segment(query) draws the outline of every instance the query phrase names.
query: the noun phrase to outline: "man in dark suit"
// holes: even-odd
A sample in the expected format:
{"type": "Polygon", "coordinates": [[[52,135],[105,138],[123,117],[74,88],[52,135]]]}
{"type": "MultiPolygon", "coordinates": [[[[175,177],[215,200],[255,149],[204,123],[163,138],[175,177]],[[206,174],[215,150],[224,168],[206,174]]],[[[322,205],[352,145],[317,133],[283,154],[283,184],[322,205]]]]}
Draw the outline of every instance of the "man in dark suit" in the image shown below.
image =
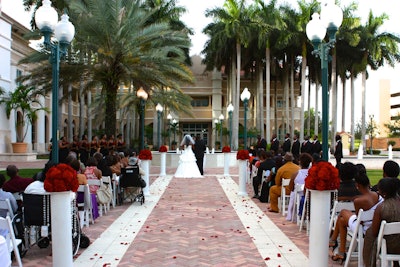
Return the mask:
{"type": "Polygon", "coordinates": [[[298,139],[298,136],[296,135],[294,135],[293,139],[293,143],[291,149],[291,151],[296,161],[299,159],[300,151],[300,143],[298,139]]]}
{"type": "Polygon", "coordinates": [[[278,138],[277,140],[277,135],[275,134],[273,134],[271,140],[271,145],[270,150],[274,151],[274,155],[277,155],[278,153],[278,152],[280,145],[278,138]]]}
{"type": "Polygon", "coordinates": [[[286,133],[284,142],[282,146],[282,149],[284,153],[289,152],[290,152],[291,148],[291,144],[290,135],[289,133],[286,133]]]}
{"type": "Polygon", "coordinates": [[[335,149],[334,154],[334,156],[336,160],[336,165],[337,169],[339,166],[340,168],[341,160],[343,157],[343,147],[340,135],[336,135],[335,139],[336,141],[335,149]]]}
{"type": "Polygon", "coordinates": [[[314,154],[315,153],[321,155],[322,150],[322,146],[319,140],[318,139],[318,135],[314,135],[312,146],[312,150],[314,154]]]}
{"type": "Polygon", "coordinates": [[[257,144],[256,149],[259,150],[266,150],[267,143],[265,139],[260,136],[262,135],[257,135],[257,144]]]}
{"type": "Polygon", "coordinates": [[[206,146],[204,140],[199,136],[201,135],[198,135],[195,137],[194,152],[196,158],[196,162],[199,169],[201,175],[203,175],[203,169],[204,153],[206,149],[206,146]]]}
{"type": "Polygon", "coordinates": [[[313,151],[312,150],[312,144],[309,139],[311,138],[309,136],[305,136],[304,139],[304,140],[301,147],[301,153],[307,153],[311,155],[312,155],[313,151]]]}

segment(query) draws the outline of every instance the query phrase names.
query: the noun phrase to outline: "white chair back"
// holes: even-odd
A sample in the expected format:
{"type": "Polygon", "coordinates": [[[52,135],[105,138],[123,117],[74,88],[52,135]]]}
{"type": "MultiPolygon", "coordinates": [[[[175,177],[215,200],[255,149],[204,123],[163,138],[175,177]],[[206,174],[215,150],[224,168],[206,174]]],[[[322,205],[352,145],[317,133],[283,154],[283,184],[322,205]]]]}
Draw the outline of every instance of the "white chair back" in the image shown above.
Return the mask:
{"type": "Polygon", "coordinates": [[[9,253],[14,252],[14,256],[17,261],[18,265],[18,266],[22,267],[22,263],[18,248],[18,245],[22,243],[22,239],[16,239],[10,217],[8,216],[5,218],[0,217],[0,229],[1,229],[6,241],[9,253]]]}
{"type": "Polygon", "coordinates": [[[110,190],[112,195],[111,202],[105,204],[106,210],[107,211],[111,210],[110,209],[111,204],[114,202],[113,199],[114,194],[113,192],[112,181],[110,176],[102,176],[102,180],[103,184],[104,184],[108,187],[109,187],[110,190]]]}
{"type": "Polygon", "coordinates": [[[335,225],[339,212],[344,209],[356,212],[355,211],[354,203],[352,202],[347,202],[339,201],[335,200],[331,211],[329,227],[329,231],[334,230],[335,225]]]}
{"type": "Polygon", "coordinates": [[[294,191],[295,196],[293,208],[292,217],[292,222],[294,222],[295,218],[298,225],[300,224],[301,217],[299,214],[300,207],[300,203],[301,199],[304,194],[304,189],[305,185],[303,184],[295,184],[294,191]]]}
{"type": "Polygon", "coordinates": [[[7,212],[5,213],[7,213],[5,217],[8,216],[11,218],[14,218],[14,213],[9,199],[3,199],[5,200],[0,200],[0,210],[3,210],[7,212]]]}
{"type": "Polygon", "coordinates": [[[289,186],[291,178],[283,178],[282,181],[281,191],[280,204],[281,212],[283,216],[287,213],[286,207],[290,198],[290,194],[287,195],[286,192],[286,188],[289,186]]]}
{"type": "Polygon", "coordinates": [[[392,266],[390,263],[394,261],[400,261],[400,254],[388,254],[387,251],[387,245],[384,236],[388,235],[399,234],[400,234],[400,222],[396,222],[388,223],[385,220],[381,222],[380,230],[378,235],[377,244],[377,259],[381,261],[381,266],[392,266]]]}
{"type": "Polygon", "coordinates": [[[93,214],[92,207],[91,195],[90,194],[89,186],[87,184],[85,185],[79,185],[77,192],[79,192],[83,193],[84,202],[82,203],[78,203],[78,208],[81,208],[80,215],[80,221],[81,229],[84,225],[85,226],[89,227],[90,223],[94,224],[93,214]]]}
{"type": "MultiPolygon", "coordinates": [[[[102,179],[88,179],[87,182],[89,186],[91,185],[102,186],[103,182],[102,179]]],[[[103,210],[105,215],[107,211],[107,204],[102,204],[98,203],[99,216],[103,216],[103,210]]]]}

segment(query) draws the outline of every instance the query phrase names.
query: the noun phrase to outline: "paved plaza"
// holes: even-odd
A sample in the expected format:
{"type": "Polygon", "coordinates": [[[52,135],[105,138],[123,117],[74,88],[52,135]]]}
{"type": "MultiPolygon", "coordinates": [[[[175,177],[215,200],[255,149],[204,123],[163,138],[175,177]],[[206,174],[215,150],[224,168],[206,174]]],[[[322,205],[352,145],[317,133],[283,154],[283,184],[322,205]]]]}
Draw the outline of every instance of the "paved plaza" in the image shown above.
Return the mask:
{"type": "MultiPolygon", "coordinates": [[[[205,168],[205,177],[190,179],[172,177],[176,168],[167,168],[167,176],[159,177],[160,168],[153,165],[150,169],[150,193],[144,205],[129,202],[111,209],[108,213],[97,219],[94,223],[82,230],[90,238],[91,244],[87,249],[80,249],[74,260],[74,266],[230,266],[308,266],[308,237],[304,229],[301,233],[296,223],[289,222],[280,214],[267,212],[267,205],[251,198],[253,192],[249,183],[247,187],[248,197],[238,196],[238,167],[230,168],[230,177],[223,177],[223,168],[205,168]]],[[[22,260],[24,266],[52,266],[51,247],[43,249],[33,246],[22,260]]],[[[20,168],[29,167],[43,167],[44,161],[14,163],[20,168]]],[[[380,168],[387,158],[364,159],[380,168]]],[[[0,168],[4,168],[9,162],[0,162],[0,168]]],[[[329,260],[329,266],[338,266],[340,265],[329,260]]],[[[356,266],[356,261],[353,261],[351,266],[356,266]]],[[[356,162],[355,158],[346,160],[356,162]]]]}

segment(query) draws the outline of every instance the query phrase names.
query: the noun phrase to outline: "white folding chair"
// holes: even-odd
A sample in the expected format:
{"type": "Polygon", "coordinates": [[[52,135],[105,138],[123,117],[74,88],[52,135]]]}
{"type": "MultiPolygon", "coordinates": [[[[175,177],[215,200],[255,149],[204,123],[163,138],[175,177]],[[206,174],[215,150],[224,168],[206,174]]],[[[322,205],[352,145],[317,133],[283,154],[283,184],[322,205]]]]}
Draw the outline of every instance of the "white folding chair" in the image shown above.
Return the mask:
{"type": "Polygon", "coordinates": [[[310,198],[310,190],[308,189],[306,189],[306,193],[305,193],[303,205],[302,210],[301,220],[300,221],[299,232],[303,229],[303,225],[306,224],[306,228],[307,236],[309,233],[309,207],[306,206],[309,206],[310,198]]]}
{"type": "Polygon", "coordinates": [[[278,204],[281,210],[283,216],[287,213],[286,206],[287,206],[290,199],[290,194],[286,194],[286,188],[289,186],[291,178],[282,178],[281,194],[279,203],[278,204]]]}
{"type": "Polygon", "coordinates": [[[383,237],[387,235],[400,234],[400,222],[396,222],[388,223],[385,220],[381,222],[381,224],[377,241],[377,260],[380,260],[381,265],[379,266],[383,267],[392,266],[393,261],[400,261],[400,254],[388,254],[387,252],[387,248],[386,239],[383,237]]]}
{"type": "Polygon", "coordinates": [[[304,193],[304,189],[305,185],[303,184],[295,184],[294,191],[295,196],[293,208],[292,217],[292,222],[294,222],[295,218],[298,225],[300,224],[301,216],[299,215],[300,207],[300,202],[302,197],[304,193]]]}
{"type": "Polygon", "coordinates": [[[105,204],[106,210],[109,211],[110,209],[110,207],[114,201],[113,202],[113,197],[114,195],[112,185],[112,181],[110,176],[102,176],[102,180],[103,184],[104,184],[110,188],[112,195],[111,202],[105,204]]]}
{"type": "MultiPolygon", "coordinates": [[[[102,179],[88,179],[87,182],[89,186],[92,185],[96,185],[100,187],[103,183],[102,179]]],[[[106,204],[102,204],[98,203],[99,216],[102,216],[103,214],[103,210],[105,215],[107,211],[107,209],[106,204]]]]}
{"type": "Polygon", "coordinates": [[[88,185],[79,185],[77,192],[79,192],[83,193],[84,202],[82,203],[77,203],[77,204],[79,211],[80,225],[82,229],[84,225],[85,226],[89,227],[90,223],[94,224],[92,205],[91,197],[89,187],[88,185]]]}
{"type": "Polygon", "coordinates": [[[5,238],[7,244],[8,250],[9,253],[14,252],[14,256],[18,264],[18,266],[23,267],[22,263],[18,248],[18,244],[19,246],[22,242],[21,238],[16,240],[13,227],[9,216],[5,218],[0,217],[0,227],[2,234],[5,238]]]}
{"type": "Polygon", "coordinates": [[[332,231],[333,231],[336,223],[337,217],[341,210],[344,209],[346,209],[355,212],[354,202],[347,202],[339,201],[335,200],[331,211],[329,227],[329,235],[331,230],[332,231]]]}
{"type": "Polygon", "coordinates": [[[0,200],[0,210],[5,210],[7,214],[5,215],[8,216],[11,218],[14,218],[14,213],[9,199],[3,199],[5,200],[0,200]]]}

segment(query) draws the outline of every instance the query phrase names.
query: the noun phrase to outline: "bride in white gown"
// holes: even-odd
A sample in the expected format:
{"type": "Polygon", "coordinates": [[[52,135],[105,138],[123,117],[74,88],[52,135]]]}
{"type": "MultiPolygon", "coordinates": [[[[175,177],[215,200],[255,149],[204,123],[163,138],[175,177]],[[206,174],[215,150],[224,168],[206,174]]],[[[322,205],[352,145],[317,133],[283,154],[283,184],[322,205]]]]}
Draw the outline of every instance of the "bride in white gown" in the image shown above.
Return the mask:
{"type": "Polygon", "coordinates": [[[175,174],[175,177],[182,178],[201,178],[203,177],[200,172],[196,163],[196,158],[193,152],[192,147],[195,143],[193,139],[190,135],[185,135],[180,145],[185,147],[185,148],[179,158],[179,164],[175,174]]]}

